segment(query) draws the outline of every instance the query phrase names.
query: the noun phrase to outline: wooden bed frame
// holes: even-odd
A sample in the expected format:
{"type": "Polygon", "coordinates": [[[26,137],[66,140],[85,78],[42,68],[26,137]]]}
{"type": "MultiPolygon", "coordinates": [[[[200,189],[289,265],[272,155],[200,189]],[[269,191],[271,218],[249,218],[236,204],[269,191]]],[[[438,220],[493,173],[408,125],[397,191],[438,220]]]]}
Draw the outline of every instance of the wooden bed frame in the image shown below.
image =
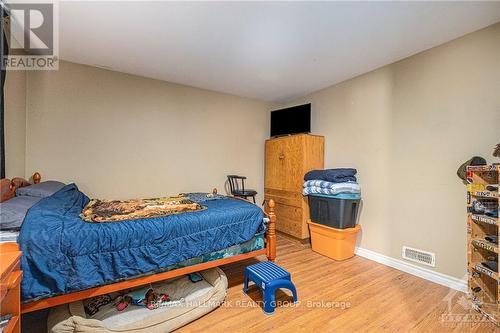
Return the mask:
{"type": "MultiPolygon", "coordinates": [[[[275,204],[273,200],[268,201],[269,211],[266,215],[270,218],[266,234],[266,246],[262,249],[221,259],[194,265],[156,274],[134,278],[128,280],[96,287],[80,291],[39,300],[21,305],[21,312],[26,313],[76,301],[96,296],[127,289],[199,271],[263,255],[267,256],[268,260],[274,261],[276,256],[276,233],[275,229],[276,217],[274,210],[275,204]]],[[[18,177],[11,180],[5,179],[0,179],[0,202],[7,200],[15,196],[15,192],[16,188],[30,185],[29,181],[18,177]]],[[[0,253],[15,251],[19,251],[19,247],[17,243],[4,243],[0,245],[0,253]]],[[[32,178],[34,183],[39,183],[41,179],[40,173],[35,173],[32,178]]]]}
{"type": "MultiPolygon", "coordinates": [[[[10,199],[15,196],[15,192],[17,188],[21,188],[22,187],[31,185],[30,182],[25,179],[20,177],[16,177],[11,180],[4,178],[0,179],[0,202],[6,201],[6,200],[10,199]]],[[[32,176],[33,183],[35,184],[39,183],[41,179],[41,175],[37,172],[32,176]]]]}

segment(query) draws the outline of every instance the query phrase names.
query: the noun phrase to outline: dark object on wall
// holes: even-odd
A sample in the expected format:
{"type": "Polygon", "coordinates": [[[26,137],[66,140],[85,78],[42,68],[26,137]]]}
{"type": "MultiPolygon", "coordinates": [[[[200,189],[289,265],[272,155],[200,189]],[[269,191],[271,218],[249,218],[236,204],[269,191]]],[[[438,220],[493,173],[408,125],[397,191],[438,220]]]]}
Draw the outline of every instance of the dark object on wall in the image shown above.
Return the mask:
{"type": "Polygon", "coordinates": [[[254,203],[256,203],[255,197],[257,193],[258,192],[252,189],[245,189],[244,179],[245,181],[246,177],[242,176],[232,175],[228,175],[228,183],[229,181],[231,195],[238,197],[244,198],[245,200],[249,197],[252,197],[254,203]]]}
{"type": "Polygon", "coordinates": [[[494,150],[493,155],[495,157],[499,157],[500,159],[500,143],[498,144],[497,144],[494,150]]]}
{"type": "Polygon", "coordinates": [[[308,197],[310,212],[310,218],[312,222],[325,225],[333,228],[340,229],[353,228],[356,224],[358,211],[360,204],[360,199],[347,199],[329,198],[325,196],[319,196],[309,195],[308,197]]]}
{"type": "Polygon", "coordinates": [[[466,171],[467,166],[473,166],[486,165],[487,161],[483,158],[478,156],[474,156],[474,157],[470,159],[464,163],[458,168],[457,172],[457,176],[465,182],[466,182],[467,174],[467,169],[466,171]]]}
{"type": "Polygon", "coordinates": [[[271,112],[271,137],[303,133],[310,133],[311,121],[311,104],[305,104],[284,109],[276,110],[271,112]]]}
{"type": "MultiPolygon", "coordinates": [[[[2,65],[1,72],[1,78],[0,93],[1,97],[0,104],[0,178],[5,178],[5,124],[4,122],[5,118],[4,87],[6,76],[6,72],[2,65]]],[[[7,13],[2,6],[1,13],[2,11],[2,16],[0,24],[1,28],[2,39],[1,46],[1,58],[2,56],[1,62],[8,54],[9,47],[8,47],[6,35],[4,28],[5,23],[3,19],[7,17],[7,13]]]]}

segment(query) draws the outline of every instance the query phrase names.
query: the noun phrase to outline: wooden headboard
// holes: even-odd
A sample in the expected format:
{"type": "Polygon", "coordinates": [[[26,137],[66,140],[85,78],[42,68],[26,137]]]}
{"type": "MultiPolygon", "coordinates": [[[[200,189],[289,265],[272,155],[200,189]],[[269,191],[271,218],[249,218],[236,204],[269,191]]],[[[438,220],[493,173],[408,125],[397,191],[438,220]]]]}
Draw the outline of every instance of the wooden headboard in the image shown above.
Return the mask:
{"type": "MultiPolygon", "coordinates": [[[[30,181],[20,177],[16,177],[11,180],[6,178],[0,179],[0,203],[10,199],[15,196],[15,192],[17,188],[19,188],[31,185],[30,181]]],[[[33,183],[36,184],[40,182],[41,178],[40,173],[36,172],[32,177],[33,183]]]]}

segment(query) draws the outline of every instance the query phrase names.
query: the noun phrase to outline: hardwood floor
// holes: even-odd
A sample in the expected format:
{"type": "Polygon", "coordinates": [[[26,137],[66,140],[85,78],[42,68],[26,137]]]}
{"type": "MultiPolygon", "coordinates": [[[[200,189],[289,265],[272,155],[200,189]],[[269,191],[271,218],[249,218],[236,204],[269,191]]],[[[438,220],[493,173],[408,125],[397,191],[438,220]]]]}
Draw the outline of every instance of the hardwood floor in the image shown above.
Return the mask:
{"type": "Polygon", "coordinates": [[[254,287],[250,289],[249,295],[245,295],[242,291],[244,267],[255,262],[255,259],[229,265],[222,267],[228,276],[229,288],[225,304],[216,310],[178,330],[177,332],[295,332],[299,331],[310,332],[499,332],[490,321],[478,322],[481,318],[474,310],[469,309],[464,294],[360,257],[356,257],[343,262],[337,262],[313,252],[309,246],[298,244],[279,235],[277,263],[290,271],[298,292],[299,302],[296,306],[291,303],[291,295],[287,292],[278,291],[276,300],[283,303],[271,317],[263,313],[260,304],[262,300],[260,291],[254,287]],[[475,316],[476,322],[470,324],[463,321],[469,315],[475,316]]]}
{"type": "MultiPolygon", "coordinates": [[[[244,267],[257,261],[253,259],[221,267],[228,275],[229,285],[228,295],[223,306],[176,331],[181,333],[196,332],[316,332],[431,332],[435,333],[448,332],[500,332],[490,321],[469,324],[461,322],[468,314],[480,319],[477,312],[469,309],[463,293],[458,292],[360,257],[356,257],[343,262],[336,262],[311,251],[309,246],[293,242],[279,235],[277,263],[290,271],[298,292],[299,305],[292,305],[288,292],[277,291],[276,300],[285,303],[271,316],[264,315],[259,304],[262,300],[260,291],[255,288],[251,288],[248,296],[242,292],[244,267]],[[442,319],[456,319],[447,323],[442,319]]],[[[46,311],[39,311],[23,316],[23,333],[39,333],[46,332],[46,311]]]]}

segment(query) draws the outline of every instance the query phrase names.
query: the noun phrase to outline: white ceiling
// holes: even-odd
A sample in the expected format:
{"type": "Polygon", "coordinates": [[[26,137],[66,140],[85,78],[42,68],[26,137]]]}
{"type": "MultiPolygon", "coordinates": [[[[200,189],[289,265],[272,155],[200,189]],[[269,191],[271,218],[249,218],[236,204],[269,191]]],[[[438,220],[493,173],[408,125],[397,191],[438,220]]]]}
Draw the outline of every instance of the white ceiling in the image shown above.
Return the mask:
{"type": "Polygon", "coordinates": [[[88,65],[109,67],[113,70],[273,102],[286,102],[385,65],[500,21],[500,2],[246,2],[136,2],[115,1],[111,2],[60,2],[60,55],[62,59],[88,65]]]}

